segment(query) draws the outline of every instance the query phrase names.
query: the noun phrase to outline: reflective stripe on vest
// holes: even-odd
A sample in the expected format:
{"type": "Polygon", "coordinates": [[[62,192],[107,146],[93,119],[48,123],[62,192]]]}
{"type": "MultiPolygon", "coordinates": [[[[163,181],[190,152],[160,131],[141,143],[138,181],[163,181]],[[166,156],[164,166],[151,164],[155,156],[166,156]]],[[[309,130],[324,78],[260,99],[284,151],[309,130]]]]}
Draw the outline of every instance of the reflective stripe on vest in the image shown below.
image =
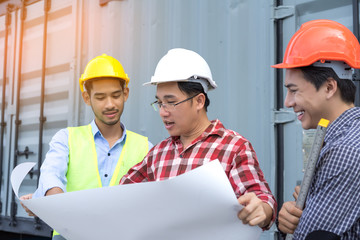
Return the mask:
{"type": "MultiPolygon", "coordinates": [[[[92,132],[91,125],[76,127],[68,127],[69,135],[68,139],[69,151],[69,157],[68,170],[66,176],[67,180],[67,184],[66,188],[67,192],[97,188],[102,187],[101,179],[99,174],[97,156],[93,133],[92,132]]],[[[143,160],[149,149],[148,142],[148,138],[128,130],[127,131],[126,140],[122,150],[120,156],[109,184],[111,186],[118,185],[122,176],[126,174],[131,167],[143,160]]],[[[59,234],[54,231],[54,236],[59,234]]]]}

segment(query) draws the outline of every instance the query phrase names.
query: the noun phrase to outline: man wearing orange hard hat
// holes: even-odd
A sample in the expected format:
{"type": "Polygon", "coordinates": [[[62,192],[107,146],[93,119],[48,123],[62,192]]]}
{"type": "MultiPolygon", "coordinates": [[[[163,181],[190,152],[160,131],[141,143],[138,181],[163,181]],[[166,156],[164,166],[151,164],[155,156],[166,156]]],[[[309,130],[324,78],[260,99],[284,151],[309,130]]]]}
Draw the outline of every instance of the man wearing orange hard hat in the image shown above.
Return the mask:
{"type": "MultiPolygon", "coordinates": [[[[287,90],[285,101],[285,106],[294,110],[304,129],[315,129],[321,118],[329,119],[330,124],[327,128],[323,146],[316,164],[315,171],[306,200],[305,207],[303,211],[295,207],[295,202],[285,202],[280,210],[278,220],[278,228],[282,233],[293,234],[293,240],[310,239],[360,239],[360,209],[359,205],[360,193],[360,108],[354,106],[356,87],[352,80],[353,70],[360,68],[360,46],[358,41],[351,31],[339,23],[329,20],[314,20],[303,24],[299,30],[292,37],[287,47],[283,62],[272,67],[286,69],[285,86],[287,90]]],[[[294,198],[296,198],[300,188],[295,188],[294,198]]]]}
{"type": "MultiPolygon", "coordinates": [[[[124,107],[129,95],[129,78],[118,60],[110,56],[103,54],[92,59],[87,65],[79,81],[80,88],[84,102],[92,108],[95,118],[90,124],[78,127],[70,127],[62,129],[55,134],[50,143],[50,148],[42,165],[38,189],[33,195],[29,194],[21,198],[27,199],[74,191],[117,185],[121,177],[134,165],[141,161],[152,146],[148,138],[128,130],[120,120],[124,107]]],[[[60,240],[65,239],[54,231],[53,239],[60,240]]],[[[31,216],[33,213],[23,206],[31,216]]]]}

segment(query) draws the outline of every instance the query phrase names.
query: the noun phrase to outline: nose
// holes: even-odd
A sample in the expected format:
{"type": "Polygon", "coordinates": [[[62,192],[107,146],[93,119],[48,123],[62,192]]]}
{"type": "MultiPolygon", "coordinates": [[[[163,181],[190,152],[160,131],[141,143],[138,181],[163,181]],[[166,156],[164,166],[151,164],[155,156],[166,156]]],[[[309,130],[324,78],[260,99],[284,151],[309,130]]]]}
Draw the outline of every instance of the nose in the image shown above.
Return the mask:
{"type": "Polygon", "coordinates": [[[285,98],[284,104],[287,108],[291,108],[294,107],[295,104],[294,97],[290,95],[288,90],[285,98]]]}
{"type": "Polygon", "coordinates": [[[115,105],[114,102],[114,101],[111,97],[107,97],[105,101],[106,101],[105,104],[105,108],[108,109],[113,109],[115,105]]]}
{"type": "Polygon", "coordinates": [[[165,110],[164,106],[163,106],[159,108],[159,113],[160,117],[164,117],[169,116],[169,112],[166,110],[165,110]]]}

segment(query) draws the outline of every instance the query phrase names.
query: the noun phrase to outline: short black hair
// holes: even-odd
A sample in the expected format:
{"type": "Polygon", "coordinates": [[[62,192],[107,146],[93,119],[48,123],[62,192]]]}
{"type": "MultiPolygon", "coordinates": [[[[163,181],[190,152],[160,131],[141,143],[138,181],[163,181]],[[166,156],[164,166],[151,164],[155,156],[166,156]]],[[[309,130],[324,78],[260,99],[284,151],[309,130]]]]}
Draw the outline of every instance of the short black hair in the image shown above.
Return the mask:
{"type": "Polygon", "coordinates": [[[308,67],[303,67],[299,68],[302,72],[305,79],[306,80],[315,86],[316,90],[320,90],[319,89],[328,79],[329,78],[333,78],[337,83],[338,88],[340,91],[341,98],[344,102],[349,103],[354,103],[355,101],[356,87],[352,80],[348,79],[340,79],[332,68],[325,67],[321,67],[307,66],[308,67]]]}
{"type": "Polygon", "coordinates": [[[183,92],[189,97],[195,96],[196,95],[202,93],[205,95],[205,102],[204,107],[206,112],[207,112],[207,108],[210,104],[210,100],[204,90],[201,84],[197,82],[177,82],[178,84],[179,89],[183,92]]]}
{"type": "MultiPolygon", "coordinates": [[[[103,78],[92,78],[94,79],[90,79],[84,82],[84,87],[89,94],[90,94],[92,89],[93,85],[92,86],[93,81],[98,80],[105,79],[103,78]]],[[[125,85],[125,81],[123,79],[117,78],[111,78],[114,79],[119,80],[121,88],[124,89],[125,85]]]]}

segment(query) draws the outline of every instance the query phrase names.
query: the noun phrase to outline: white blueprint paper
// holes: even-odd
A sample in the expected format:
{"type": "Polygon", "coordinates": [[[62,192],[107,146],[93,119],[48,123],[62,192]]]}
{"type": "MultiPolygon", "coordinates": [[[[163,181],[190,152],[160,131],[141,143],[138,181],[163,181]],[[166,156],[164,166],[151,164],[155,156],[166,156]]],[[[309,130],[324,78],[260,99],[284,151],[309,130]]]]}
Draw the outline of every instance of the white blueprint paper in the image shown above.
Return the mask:
{"type": "MultiPolygon", "coordinates": [[[[197,240],[201,239],[212,240],[255,240],[260,238],[261,228],[245,225],[237,218],[237,214],[241,207],[238,202],[231,186],[220,163],[216,160],[174,178],[162,181],[141,183],[86,190],[55,195],[34,199],[22,201],[29,209],[68,240],[111,240],[116,239],[139,240],[147,239],[152,240],[197,240]]],[[[16,195],[22,181],[32,166],[28,163],[17,166],[12,172],[11,181],[16,195]]]]}

